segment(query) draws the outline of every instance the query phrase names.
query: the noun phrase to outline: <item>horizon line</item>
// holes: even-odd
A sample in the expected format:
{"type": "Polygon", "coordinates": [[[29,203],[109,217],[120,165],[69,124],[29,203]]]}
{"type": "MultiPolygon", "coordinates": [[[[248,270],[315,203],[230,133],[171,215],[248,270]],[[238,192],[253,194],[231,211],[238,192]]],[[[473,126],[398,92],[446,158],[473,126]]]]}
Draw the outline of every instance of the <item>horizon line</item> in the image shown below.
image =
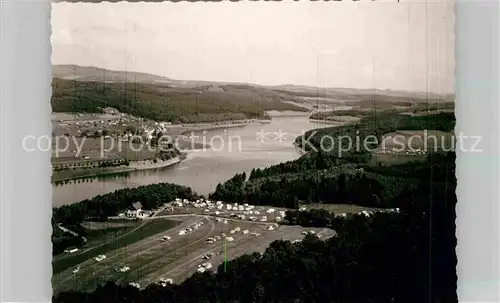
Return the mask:
{"type": "MultiPolygon", "coordinates": [[[[391,88],[366,88],[344,87],[326,86],[324,87],[320,86],[316,86],[305,84],[277,84],[273,85],[248,82],[231,81],[217,80],[207,80],[179,79],[152,73],[148,72],[139,71],[133,70],[117,70],[95,66],[89,65],[67,64],[55,64],[51,63],[51,67],[58,66],[72,66],[86,68],[90,68],[99,69],[104,71],[115,72],[121,72],[126,73],[128,72],[153,76],[165,78],[173,81],[184,82],[201,82],[218,83],[239,84],[243,84],[256,86],[269,87],[292,86],[299,86],[318,89],[336,89],[343,90],[341,89],[360,90],[366,90],[386,92],[416,93],[421,94],[432,94],[440,96],[446,96],[451,95],[455,98],[455,92],[446,92],[440,93],[428,91],[416,90],[393,89],[391,88]]],[[[53,75],[52,75],[53,78],[59,78],[53,75]]]]}

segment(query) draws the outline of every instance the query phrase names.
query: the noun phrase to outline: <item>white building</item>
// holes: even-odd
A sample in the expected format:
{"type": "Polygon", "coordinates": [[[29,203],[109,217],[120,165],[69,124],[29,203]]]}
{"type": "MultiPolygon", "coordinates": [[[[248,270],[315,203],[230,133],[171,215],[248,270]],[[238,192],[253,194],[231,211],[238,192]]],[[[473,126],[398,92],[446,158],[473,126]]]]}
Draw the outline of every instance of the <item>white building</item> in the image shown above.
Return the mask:
{"type": "Polygon", "coordinates": [[[127,210],[124,214],[128,217],[141,217],[142,215],[142,205],[140,202],[136,202],[132,204],[131,209],[127,210]]]}

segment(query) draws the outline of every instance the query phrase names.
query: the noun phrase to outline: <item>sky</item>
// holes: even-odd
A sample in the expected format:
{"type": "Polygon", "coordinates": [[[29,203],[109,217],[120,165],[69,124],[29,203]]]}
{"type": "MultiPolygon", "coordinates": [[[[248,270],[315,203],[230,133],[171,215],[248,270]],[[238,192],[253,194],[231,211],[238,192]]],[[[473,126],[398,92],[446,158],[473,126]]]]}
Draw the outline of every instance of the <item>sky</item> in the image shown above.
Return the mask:
{"type": "Polygon", "coordinates": [[[188,3],[184,2],[138,3],[52,3],[52,64],[71,64],[150,73],[181,80],[197,80],[243,82],[267,85],[293,84],[326,87],[370,88],[446,93],[454,92],[454,17],[453,6],[450,2],[434,3],[383,0],[366,2],[250,2],[188,3]]]}

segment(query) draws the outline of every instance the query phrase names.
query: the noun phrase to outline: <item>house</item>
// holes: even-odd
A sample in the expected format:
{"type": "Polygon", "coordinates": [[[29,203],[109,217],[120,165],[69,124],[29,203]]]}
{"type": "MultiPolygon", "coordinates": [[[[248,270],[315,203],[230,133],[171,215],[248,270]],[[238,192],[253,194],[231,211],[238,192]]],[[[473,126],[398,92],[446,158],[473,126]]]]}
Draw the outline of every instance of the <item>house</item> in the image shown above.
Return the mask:
{"type": "Polygon", "coordinates": [[[140,217],[142,212],[142,205],[140,202],[136,202],[134,203],[133,203],[129,210],[128,209],[126,213],[127,217],[140,217]]]}
{"type": "Polygon", "coordinates": [[[132,204],[133,208],[137,211],[140,211],[142,208],[142,204],[140,202],[136,202],[132,204]]]}

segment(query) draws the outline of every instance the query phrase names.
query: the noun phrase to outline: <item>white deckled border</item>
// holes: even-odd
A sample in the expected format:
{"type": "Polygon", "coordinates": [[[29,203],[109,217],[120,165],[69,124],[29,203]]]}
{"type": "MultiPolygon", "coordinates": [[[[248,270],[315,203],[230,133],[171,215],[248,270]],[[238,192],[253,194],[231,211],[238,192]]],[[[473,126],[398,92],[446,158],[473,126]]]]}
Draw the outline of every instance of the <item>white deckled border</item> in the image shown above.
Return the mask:
{"type": "MultiPolygon", "coordinates": [[[[51,262],[50,225],[52,188],[50,184],[50,152],[40,152],[32,153],[22,150],[21,141],[25,135],[50,135],[50,45],[49,1],[37,0],[1,1],[0,32],[0,74],[0,234],[1,247],[0,262],[0,302],[51,302],[51,262]]],[[[461,302],[500,302],[499,223],[499,168],[500,164],[499,133],[498,50],[498,16],[499,6],[496,1],[470,1],[458,1],[456,8],[456,52],[457,72],[456,85],[457,99],[456,103],[457,131],[473,135],[482,135],[481,154],[468,154],[458,153],[457,170],[459,181],[457,191],[459,202],[457,206],[459,273],[459,297],[461,302]]]]}

